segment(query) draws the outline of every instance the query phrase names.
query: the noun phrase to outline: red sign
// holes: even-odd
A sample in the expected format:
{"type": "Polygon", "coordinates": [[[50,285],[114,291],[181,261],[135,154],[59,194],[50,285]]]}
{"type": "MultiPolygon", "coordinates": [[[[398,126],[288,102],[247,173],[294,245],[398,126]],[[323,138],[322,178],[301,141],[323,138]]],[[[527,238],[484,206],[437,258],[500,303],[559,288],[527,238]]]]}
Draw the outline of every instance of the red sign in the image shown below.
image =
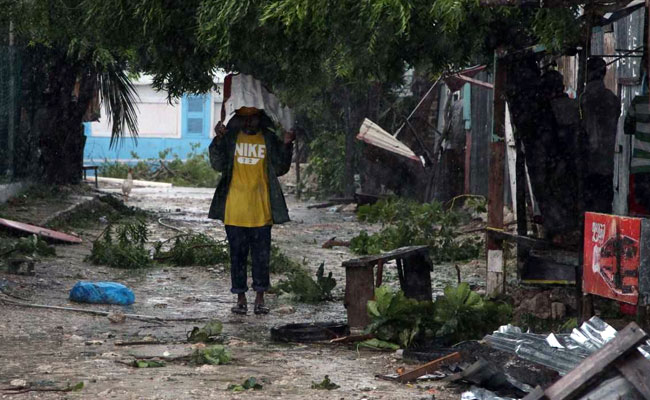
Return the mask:
{"type": "Polygon", "coordinates": [[[583,288],[584,292],[612,299],[631,304],[637,304],[639,295],[639,281],[640,249],[639,244],[641,237],[641,219],[588,212],[585,216],[583,288]]]}

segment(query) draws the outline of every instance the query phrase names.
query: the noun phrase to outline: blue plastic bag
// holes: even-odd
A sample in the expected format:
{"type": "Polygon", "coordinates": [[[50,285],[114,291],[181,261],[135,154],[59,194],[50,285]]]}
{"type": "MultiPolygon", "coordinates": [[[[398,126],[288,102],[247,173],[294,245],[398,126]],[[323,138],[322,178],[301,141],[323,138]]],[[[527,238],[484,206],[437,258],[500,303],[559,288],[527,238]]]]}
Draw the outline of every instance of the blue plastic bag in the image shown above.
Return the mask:
{"type": "Polygon", "coordinates": [[[90,282],[78,281],[71,290],[69,297],[71,301],[85,303],[109,304],[128,305],[133,304],[135,300],[135,295],[129,288],[119,283],[111,282],[90,282]]]}

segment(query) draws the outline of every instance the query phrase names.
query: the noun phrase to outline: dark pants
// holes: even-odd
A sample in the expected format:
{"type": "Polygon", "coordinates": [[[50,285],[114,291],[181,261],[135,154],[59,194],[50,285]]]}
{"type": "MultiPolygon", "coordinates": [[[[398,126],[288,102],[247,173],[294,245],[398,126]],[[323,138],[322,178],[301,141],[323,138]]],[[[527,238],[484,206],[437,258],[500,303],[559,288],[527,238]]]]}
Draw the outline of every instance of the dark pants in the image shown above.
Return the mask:
{"type": "Polygon", "coordinates": [[[237,294],[244,293],[248,290],[247,281],[247,262],[249,253],[251,254],[252,266],[253,289],[257,292],[264,292],[268,290],[270,286],[269,270],[271,239],[271,226],[252,228],[241,227],[226,225],[225,229],[230,248],[231,266],[231,279],[232,285],[231,292],[237,294]]]}

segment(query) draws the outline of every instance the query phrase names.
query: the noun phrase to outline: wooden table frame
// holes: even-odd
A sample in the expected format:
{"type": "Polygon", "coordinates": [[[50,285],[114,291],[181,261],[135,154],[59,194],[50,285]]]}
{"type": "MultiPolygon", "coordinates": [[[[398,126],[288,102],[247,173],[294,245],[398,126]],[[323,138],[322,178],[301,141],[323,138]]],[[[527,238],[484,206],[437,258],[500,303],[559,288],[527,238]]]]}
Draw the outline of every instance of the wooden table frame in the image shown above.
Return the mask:
{"type": "Polygon", "coordinates": [[[347,310],[348,324],[352,328],[361,329],[368,325],[370,319],[367,313],[367,302],[374,298],[374,289],[382,284],[383,278],[383,270],[385,263],[396,259],[398,275],[401,287],[407,297],[423,300],[432,300],[431,280],[430,273],[432,266],[428,256],[429,246],[411,246],[400,248],[383,254],[344,261],[342,265],[346,270],[346,283],[344,304],[347,310]],[[377,272],[375,277],[375,266],[377,266],[377,272]]]}

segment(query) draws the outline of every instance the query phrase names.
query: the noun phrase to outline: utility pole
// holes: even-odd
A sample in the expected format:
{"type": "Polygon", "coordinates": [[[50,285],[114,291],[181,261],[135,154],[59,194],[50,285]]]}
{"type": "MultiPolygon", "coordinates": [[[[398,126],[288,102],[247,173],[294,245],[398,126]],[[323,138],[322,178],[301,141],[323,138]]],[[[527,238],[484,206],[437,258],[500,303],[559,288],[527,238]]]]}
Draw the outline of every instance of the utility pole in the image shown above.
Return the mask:
{"type": "MultiPolygon", "coordinates": [[[[494,57],[495,72],[495,81],[493,93],[494,97],[493,110],[493,126],[490,146],[488,196],[488,228],[503,230],[504,185],[505,165],[504,161],[505,153],[505,117],[506,109],[505,88],[507,76],[506,71],[506,61],[498,49],[494,57]]],[[[505,264],[503,248],[503,240],[497,238],[489,229],[486,234],[487,260],[487,296],[495,296],[505,292],[505,264]]]]}

